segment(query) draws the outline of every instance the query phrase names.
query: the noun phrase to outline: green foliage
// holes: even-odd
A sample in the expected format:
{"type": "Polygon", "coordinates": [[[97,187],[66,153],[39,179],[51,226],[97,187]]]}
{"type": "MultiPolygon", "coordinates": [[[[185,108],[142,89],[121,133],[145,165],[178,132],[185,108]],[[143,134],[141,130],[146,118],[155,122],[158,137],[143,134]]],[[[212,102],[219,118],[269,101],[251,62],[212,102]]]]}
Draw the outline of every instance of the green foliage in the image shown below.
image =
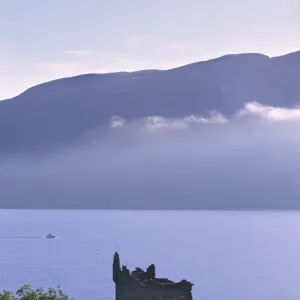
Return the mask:
{"type": "Polygon", "coordinates": [[[51,288],[48,289],[48,292],[43,292],[45,291],[41,288],[34,290],[28,285],[25,285],[18,289],[15,295],[11,292],[7,291],[6,290],[1,293],[0,294],[0,300],[73,300],[73,298],[70,298],[62,292],[62,291],[59,286],[57,289],[58,290],[51,288]]]}

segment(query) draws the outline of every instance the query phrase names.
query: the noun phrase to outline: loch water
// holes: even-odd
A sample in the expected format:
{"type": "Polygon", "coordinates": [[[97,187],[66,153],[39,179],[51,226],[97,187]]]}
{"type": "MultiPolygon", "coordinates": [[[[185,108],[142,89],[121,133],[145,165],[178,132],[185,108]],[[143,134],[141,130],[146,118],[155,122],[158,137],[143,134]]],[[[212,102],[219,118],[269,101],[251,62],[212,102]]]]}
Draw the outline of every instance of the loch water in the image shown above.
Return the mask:
{"type": "Polygon", "coordinates": [[[121,262],[133,270],[137,266],[144,269],[153,262],[156,266],[157,277],[166,277],[175,281],[186,279],[194,283],[193,294],[195,300],[300,300],[300,212],[283,211],[138,211],[24,210],[0,210],[0,290],[6,289],[15,290],[26,282],[35,287],[55,287],[60,285],[66,293],[78,300],[114,300],[114,284],[112,280],[112,261],[114,252],[119,251],[121,262]],[[58,235],[58,239],[44,239],[48,233],[58,235]]]}

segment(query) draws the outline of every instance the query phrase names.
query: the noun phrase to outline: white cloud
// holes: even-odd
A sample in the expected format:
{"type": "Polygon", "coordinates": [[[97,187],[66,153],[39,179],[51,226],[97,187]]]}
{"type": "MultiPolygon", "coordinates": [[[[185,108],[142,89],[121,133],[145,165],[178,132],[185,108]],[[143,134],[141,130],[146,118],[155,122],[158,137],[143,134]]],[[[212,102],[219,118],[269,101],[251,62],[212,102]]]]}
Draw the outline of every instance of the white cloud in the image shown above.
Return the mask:
{"type": "Polygon", "coordinates": [[[190,115],[180,118],[168,118],[161,116],[149,116],[129,123],[123,118],[115,116],[111,119],[110,127],[113,128],[123,127],[127,124],[130,125],[137,124],[149,132],[155,132],[175,130],[185,130],[193,126],[200,125],[207,125],[216,124],[225,125],[236,121],[237,120],[249,120],[255,122],[259,120],[267,122],[300,122],[300,107],[288,108],[265,106],[257,102],[250,102],[245,104],[243,109],[239,110],[235,115],[228,119],[221,114],[215,111],[210,112],[208,117],[194,115],[190,115]]]}
{"type": "Polygon", "coordinates": [[[228,119],[226,118],[221,114],[217,112],[214,111],[210,112],[208,119],[201,116],[190,115],[190,116],[184,118],[185,121],[189,123],[196,123],[211,124],[224,123],[222,124],[228,123],[228,119]]]}
{"type": "Polygon", "coordinates": [[[220,114],[215,112],[211,112],[209,117],[206,118],[201,116],[191,115],[181,118],[165,118],[161,116],[154,116],[145,118],[143,122],[145,129],[152,132],[159,130],[183,130],[188,128],[191,126],[199,124],[225,124],[229,121],[225,117],[220,114]]]}
{"type": "Polygon", "coordinates": [[[111,120],[110,126],[112,127],[110,128],[116,128],[123,127],[125,125],[126,121],[126,120],[117,116],[113,116],[111,120]]]}
{"type": "Polygon", "coordinates": [[[188,127],[188,123],[183,119],[169,119],[159,116],[153,116],[145,118],[144,122],[144,126],[148,131],[167,130],[176,130],[181,129],[179,130],[185,129],[188,127]]]}
{"type": "Polygon", "coordinates": [[[293,108],[286,108],[269,106],[265,106],[257,102],[249,102],[251,103],[246,103],[244,107],[241,111],[238,112],[237,116],[245,118],[250,117],[258,118],[262,120],[273,122],[299,122],[300,120],[300,107],[298,106],[297,106],[293,108]]]}
{"type": "MultiPolygon", "coordinates": [[[[161,116],[149,116],[136,121],[131,123],[139,124],[145,129],[150,132],[155,132],[165,130],[184,130],[194,125],[201,124],[225,124],[229,121],[225,117],[220,114],[216,112],[211,112],[207,118],[201,116],[191,115],[181,118],[168,118],[161,116]]],[[[117,116],[113,116],[110,122],[110,128],[116,128],[123,127],[127,123],[126,120],[117,116]]]]}

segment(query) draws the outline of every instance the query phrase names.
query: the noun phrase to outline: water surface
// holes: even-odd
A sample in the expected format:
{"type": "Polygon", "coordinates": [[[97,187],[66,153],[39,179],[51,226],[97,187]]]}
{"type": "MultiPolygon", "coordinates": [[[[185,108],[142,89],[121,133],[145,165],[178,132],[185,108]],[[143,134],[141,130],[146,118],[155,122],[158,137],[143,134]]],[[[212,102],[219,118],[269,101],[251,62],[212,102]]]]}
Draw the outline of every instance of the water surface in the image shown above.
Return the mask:
{"type": "Polygon", "coordinates": [[[114,300],[114,285],[112,279],[112,262],[113,254],[117,249],[120,254],[121,262],[132,269],[137,266],[145,268],[152,263],[156,264],[157,276],[175,280],[188,279],[195,284],[193,291],[194,299],[253,300],[300,300],[300,212],[205,212],[87,211],[32,211],[0,210],[0,289],[15,289],[25,283],[29,283],[34,287],[45,287],[61,285],[64,291],[80,300],[114,300]],[[51,240],[42,238],[49,233],[57,235],[59,239],[51,240]]]}

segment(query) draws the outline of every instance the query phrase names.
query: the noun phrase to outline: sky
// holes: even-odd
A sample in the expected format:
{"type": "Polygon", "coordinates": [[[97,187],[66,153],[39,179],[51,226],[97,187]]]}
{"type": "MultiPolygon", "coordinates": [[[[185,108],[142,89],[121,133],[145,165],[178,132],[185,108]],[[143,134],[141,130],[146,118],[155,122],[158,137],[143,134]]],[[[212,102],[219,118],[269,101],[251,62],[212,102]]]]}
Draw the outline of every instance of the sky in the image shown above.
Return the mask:
{"type": "Polygon", "coordinates": [[[144,69],[166,69],[231,53],[258,52],[273,56],[289,53],[300,49],[300,0],[254,0],[250,1],[232,0],[113,0],[54,0],[50,1],[30,0],[0,0],[0,100],[14,97],[30,87],[49,80],[86,73],[100,73],[122,71],[132,71],[144,69]]]}

